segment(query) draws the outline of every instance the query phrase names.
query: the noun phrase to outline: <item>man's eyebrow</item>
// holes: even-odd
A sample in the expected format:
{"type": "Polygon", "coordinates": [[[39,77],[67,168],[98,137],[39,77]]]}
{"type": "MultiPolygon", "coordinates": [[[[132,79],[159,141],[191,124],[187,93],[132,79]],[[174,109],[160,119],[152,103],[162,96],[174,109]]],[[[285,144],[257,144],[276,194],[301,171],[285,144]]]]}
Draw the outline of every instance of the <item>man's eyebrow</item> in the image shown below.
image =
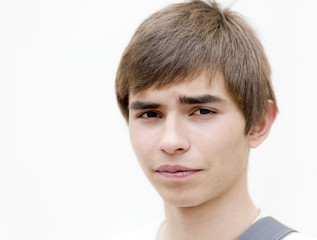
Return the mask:
{"type": "Polygon", "coordinates": [[[149,102],[137,101],[135,101],[130,104],[129,109],[135,110],[139,110],[154,109],[160,108],[161,106],[160,104],[149,102]]]}
{"type": "Polygon", "coordinates": [[[226,102],[228,101],[220,97],[212,95],[206,94],[205,95],[192,97],[186,96],[180,96],[179,98],[179,102],[182,104],[198,104],[215,103],[219,103],[226,102]]]}

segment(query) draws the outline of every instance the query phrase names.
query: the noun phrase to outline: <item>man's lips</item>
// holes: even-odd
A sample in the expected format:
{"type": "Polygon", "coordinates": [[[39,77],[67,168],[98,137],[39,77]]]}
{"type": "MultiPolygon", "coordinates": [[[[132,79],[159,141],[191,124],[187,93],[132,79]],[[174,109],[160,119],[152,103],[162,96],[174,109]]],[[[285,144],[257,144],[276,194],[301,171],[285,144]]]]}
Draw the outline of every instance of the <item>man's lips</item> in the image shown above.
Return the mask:
{"type": "Polygon", "coordinates": [[[184,166],[176,165],[162,165],[164,166],[160,166],[156,171],[157,172],[163,177],[167,179],[184,179],[193,175],[201,171],[203,169],[197,169],[189,168],[184,166]]]}
{"type": "Polygon", "coordinates": [[[162,165],[164,166],[160,166],[157,170],[157,172],[165,172],[172,173],[181,172],[194,171],[198,171],[202,169],[197,169],[189,168],[184,166],[176,165],[162,165]]]}

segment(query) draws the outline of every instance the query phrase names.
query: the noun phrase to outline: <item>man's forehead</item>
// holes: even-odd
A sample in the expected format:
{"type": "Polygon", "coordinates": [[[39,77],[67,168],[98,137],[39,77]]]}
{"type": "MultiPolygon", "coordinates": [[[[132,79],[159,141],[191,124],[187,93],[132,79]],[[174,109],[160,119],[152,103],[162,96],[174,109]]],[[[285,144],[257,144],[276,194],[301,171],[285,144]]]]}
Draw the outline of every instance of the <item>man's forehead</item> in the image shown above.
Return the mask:
{"type": "Polygon", "coordinates": [[[174,92],[177,96],[181,97],[182,95],[186,96],[191,97],[206,95],[228,95],[223,76],[222,74],[217,74],[211,79],[206,73],[202,73],[198,77],[189,79],[184,79],[183,81],[170,83],[164,86],[158,87],[152,86],[139,91],[135,93],[132,91],[130,91],[129,98],[130,100],[134,98],[145,98],[149,96],[153,97],[153,96],[157,94],[161,95],[168,92],[174,92]]]}
{"type": "Polygon", "coordinates": [[[191,81],[175,84],[161,88],[150,88],[139,92],[135,94],[131,94],[129,98],[129,109],[145,109],[150,107],[157,108],[167,104],[171,101],[182,105],[186,105],[216,103],[227,103],[232,102],[231,98],[224,87],[224,84],[222,83],[222,79],[215,79],[211,84],[203,75],[191,81]]]}

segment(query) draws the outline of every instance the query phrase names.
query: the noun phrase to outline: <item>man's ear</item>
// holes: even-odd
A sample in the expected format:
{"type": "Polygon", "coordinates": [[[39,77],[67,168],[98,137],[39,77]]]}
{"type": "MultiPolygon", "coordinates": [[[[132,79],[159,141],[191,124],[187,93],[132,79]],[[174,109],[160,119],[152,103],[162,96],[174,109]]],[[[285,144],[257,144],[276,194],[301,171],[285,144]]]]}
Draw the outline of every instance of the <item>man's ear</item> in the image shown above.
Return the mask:
{"type": "Polygon", "coordinates": [[[249,147],[251,148],[255,148],[257,147],[265,140],[269,133],[277,114],[277,110],[274,104],[271,100],[268,100],[268,104],[269,106],[267,112],[264,114],[259,122],[251,128],[248,134],[249,136],[249,147]]]}

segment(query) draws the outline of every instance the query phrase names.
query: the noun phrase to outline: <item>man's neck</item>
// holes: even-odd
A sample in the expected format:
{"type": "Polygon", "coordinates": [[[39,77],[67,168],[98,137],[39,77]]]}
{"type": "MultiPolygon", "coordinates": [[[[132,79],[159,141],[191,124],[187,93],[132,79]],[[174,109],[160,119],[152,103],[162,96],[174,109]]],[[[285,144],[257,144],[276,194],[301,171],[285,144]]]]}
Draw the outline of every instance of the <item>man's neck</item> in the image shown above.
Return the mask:
{"type": "Polygon", "coordinates": [[[244,188],[239,187],[231,190],[215,199],[213,199],[198,206],[190,207],[178,207],[165,202],[165,206],[166,220],[162,227],[159,235],[159,239],[172,240],[191,240],[198,239],[202,240],[209,239],[234,240],[247,228],[251,225],[259,214],[259,210],[254,205],[248,193],[246,183],[244,188]]]}

